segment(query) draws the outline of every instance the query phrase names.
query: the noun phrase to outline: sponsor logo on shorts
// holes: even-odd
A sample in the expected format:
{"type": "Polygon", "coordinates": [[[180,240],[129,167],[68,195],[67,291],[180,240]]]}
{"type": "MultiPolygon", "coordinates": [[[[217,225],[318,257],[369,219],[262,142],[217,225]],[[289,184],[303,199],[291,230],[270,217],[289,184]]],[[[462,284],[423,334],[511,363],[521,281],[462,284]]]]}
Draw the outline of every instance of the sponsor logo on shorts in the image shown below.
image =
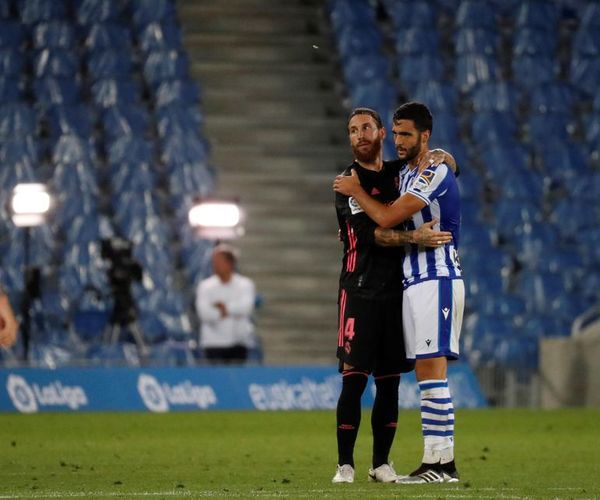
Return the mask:
{"type": "Polygon", "coordinates": [[[447,308],[443,308],[442,311],[443,314],[446,321],[448,318],[449,312],[450,312],[449,308],[445,307],[447,308]]]}

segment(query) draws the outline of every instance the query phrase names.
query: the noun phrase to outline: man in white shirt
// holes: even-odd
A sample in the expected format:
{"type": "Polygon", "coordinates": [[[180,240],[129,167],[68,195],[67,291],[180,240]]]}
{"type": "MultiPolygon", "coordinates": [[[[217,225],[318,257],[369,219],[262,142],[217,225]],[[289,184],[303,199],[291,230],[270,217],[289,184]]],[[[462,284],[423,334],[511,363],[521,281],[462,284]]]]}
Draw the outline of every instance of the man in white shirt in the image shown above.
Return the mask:
{"type": "Polygon", "coordinates": [[[197,288],[196,299],[196,309],[201,322],[201,330],[200,343],[208,360],[219,362],[242,362],[247,359],[248,349],[255,346],[254,328],[251,317],[255,307],[255,287],[252,280],[236,272],[237,250],[229,245],[221,244],[216,246],[213,252],[212,261],[214,274],[200,282],[197,288]]]}

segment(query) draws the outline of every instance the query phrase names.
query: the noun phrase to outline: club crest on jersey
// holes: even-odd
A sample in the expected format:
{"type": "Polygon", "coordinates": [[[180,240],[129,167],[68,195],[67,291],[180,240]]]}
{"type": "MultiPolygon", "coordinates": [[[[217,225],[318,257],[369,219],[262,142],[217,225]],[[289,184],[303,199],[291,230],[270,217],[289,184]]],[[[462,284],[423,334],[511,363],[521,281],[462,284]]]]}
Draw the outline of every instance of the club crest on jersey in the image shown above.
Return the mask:
{"type": "Polygon", "coordinates": [[[352,215],[356,215],[355,214],[364,212],[364,211],[355,198],[351,197],[350,197],[348,201],[349,205],[352,215]]]}

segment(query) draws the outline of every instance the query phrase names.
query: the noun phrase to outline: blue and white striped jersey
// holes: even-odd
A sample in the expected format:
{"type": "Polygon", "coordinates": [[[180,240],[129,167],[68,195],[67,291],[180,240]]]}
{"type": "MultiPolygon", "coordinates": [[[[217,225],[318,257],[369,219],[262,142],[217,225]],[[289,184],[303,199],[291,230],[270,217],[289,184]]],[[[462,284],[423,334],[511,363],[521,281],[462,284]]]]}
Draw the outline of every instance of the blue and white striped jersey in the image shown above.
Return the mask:
{"type": "Polygon", "coordinates": [[[452,279],[461,278],[461,271],[458,253],[460,218],[460,199],[458,187],[454,173],[445,163],[440,165],[428,167],[419,174],[417,168],[410,170],[406,165],[400,173],[400,196],[409,193],[419,198],[428,205],[405,221],[406,230],[412,230],[418,228],[424,223],[435,219],[440,222],[434,226],[434,230],[448,231],[452,233],[453,241],[439,248],[428,248],[412,244],[406,245],[403,267],[405,288],[419,282],[433,279],[448,278],[452,279]]]}

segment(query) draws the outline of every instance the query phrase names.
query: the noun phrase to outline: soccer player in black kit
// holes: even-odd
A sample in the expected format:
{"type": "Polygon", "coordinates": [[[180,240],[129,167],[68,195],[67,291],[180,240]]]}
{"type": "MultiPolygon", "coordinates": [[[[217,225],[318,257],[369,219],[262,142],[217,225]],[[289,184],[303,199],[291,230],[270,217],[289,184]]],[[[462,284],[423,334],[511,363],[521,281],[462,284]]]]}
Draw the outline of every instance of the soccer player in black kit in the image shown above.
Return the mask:
{"type": "MultiPolygon", "coordinates": [[[[369,373],[375,378],[376,394],[371,421],[373,440],[372,466],[369,470],[369,479],[380,482],[395,482],[397,477],[388,456],[395,435],[398,413],[398,391],[401,373],[414,369],[414,362],[406,360],[402,328],[402,246],[408,242],[428,246],[441,246],[451,239],[450,233],[433,231],[431,227],[435,221],[415,231],[379,228],[352,198],[336,193],[335,204],[344,251],[339,293],[338,347],[337,351],[343,383],[336,411],[337,424],[338,464],[333,483],[351,483],[354,479],[354,466],[353,453],[361,415],[361,398],[368,381],[369,373]]],[[[391,203],[398,198],[399,171],[402,163],[398,161],[382,161],[382,147],[385,133],[379,113],[367,108],[357,108],[349,115],[348,128],[350,143],[355,159],[354,163],[344,171],[344,175],[349,175],[352,169],[356,170],[362,186],[374,197],[384,203],[391,203]]],[[[437,162],[454,158],[437,149],[427,161],[437,162]]]]}

